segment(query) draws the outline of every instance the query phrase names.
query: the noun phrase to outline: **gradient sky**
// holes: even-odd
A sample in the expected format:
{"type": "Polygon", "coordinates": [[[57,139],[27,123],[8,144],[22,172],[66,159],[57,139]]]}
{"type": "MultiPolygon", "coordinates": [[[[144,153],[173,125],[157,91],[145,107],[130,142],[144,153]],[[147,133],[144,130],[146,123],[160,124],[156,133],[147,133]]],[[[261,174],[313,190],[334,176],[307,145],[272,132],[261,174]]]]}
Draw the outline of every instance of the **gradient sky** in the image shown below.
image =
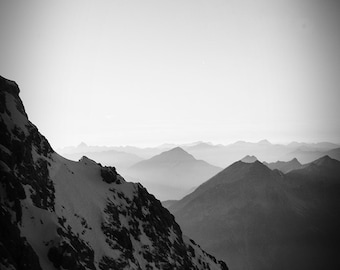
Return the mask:
{"type": "Polygon", "coordinates": [[[114,0],[104,1],[0,1],[0,74],[17,82],[21,89],[21,95],[30,119],[49,140],[53,147],[76,145],[83,141],[91,145],[155,145],[167,142],[183,143],[201,140],[225,144],[238,140],[257,141],[265,138],[273,142],[304,141],[308,142],[325,141],[340,142],[340,1],[286,0],[236,1],[226,0],[164,0],[147,1],[114,0]]]}

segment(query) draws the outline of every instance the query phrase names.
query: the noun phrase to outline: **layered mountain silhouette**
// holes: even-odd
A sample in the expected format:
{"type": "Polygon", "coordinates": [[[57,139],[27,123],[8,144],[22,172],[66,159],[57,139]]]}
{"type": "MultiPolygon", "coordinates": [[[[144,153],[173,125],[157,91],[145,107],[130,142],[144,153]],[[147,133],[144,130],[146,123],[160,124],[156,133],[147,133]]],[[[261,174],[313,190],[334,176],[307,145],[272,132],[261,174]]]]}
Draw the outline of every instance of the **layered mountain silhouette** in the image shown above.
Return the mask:
{"type": "Polygon", "coordinates": [[[117,161],[116,166],[123,171],[127,166],[132,164],[136,156],[143,159],[148,159],[165,151],[167,151],[176,147],[180,147],[197,158],[206,161],[215,166],[224,168],[230,165],[234,162],[241,159],[247,155],[251,156],[255,156],[260,160],[264,160],[270,163],[273,163],[279,160],[285,162],[291,161],[292,159],[296,158],[303,164],[311,162],[323,156],[328,155],[332,158],[340,160],[340,146],[336,144],[327,142],[315,143],[303,143],[293,142],[287,145],[279,144],[273,144],[267,140],[263,140],[256,143],[241,141],[227,145],[217,145],[207,142],[197,142],[179,145],[173,144],[165,144],[155,147],[140,148],[133,146],[89,146],[84,143],[82,143],[76,147],[68,147],[58,150],[57,152],[72,159],[78,158],[81,154],[98,153],[98,158],[103,159],[103,164],[109,164],[113,159],[117,161]],[[124,156],[120,159],[113,157],[111,159],[105,156],[102,158],[98,152],[106,152],[112,150],[133,155],[127,158],[127,163],[124,156]]]}
{"type": "Polygon", "coordinates": [[[241,159],[242,162],[247,163],[253,163],[257,161],[257,158],[254,156],[250,156],[248,155],[241,159]]]}
{"type": "Polygon", "coordinates": [[[328,143],[299,143],[295,142],[288,145],[276,144],[272,144],[267,140],[263,140],[256,143],[241,141],[227,145],[214,145],[205,143],[197,144],[193,146],[186,146],[182,148],[187,151],[195,156],[195,157],[206,161],[213,165],[225,168],[226,167],[248,155],[251,156],[255,156],[260,160],[264,160],[271,163],[279,160],[284,161],[289,161],[296,157],[301,163],[308,163],[323,156],[327,155],[340,161],[340,156],[339,145],[328,143]]]}
{"type": "Polygon", "coordinates": [[[121,171],[122,172],[131,166],[143,160],[142,158],[134,154],[124,152],[115,150],[107,150],[103,151],[83,152],[78,152],[70,154],[63,154],[63,156],[67,158],[75,161],[79,160],[82,156],[86,156],[106,166],[115,166],[117,170],[121,171]]]}
{"type": "Polygon", "coordinates": [[[276,169],[280,170],[281,172],[286,173],[290,171],[302,168],[302,164],[295,158],[290,161],[286,162],[282,161],[272,162],[274,163],[269,163],[263,162],[266,166],[273,170],[276,169]]]}
{"type": "Polygon", "coordinates": [[[294,170],[285,175],[278,170],[272,170],[258,161],[252,163],[236,162],[200,186],[196,190],[179,201],[172,204],[169,208],[185,233],[196,239],[201,246],[213,254],[227,260],[230,269],[253,269],[257,270],[272,269],[336,269],[340,268],[339,250],[340,230],[340,162],[327,156],[309,164],[298,170],[294,170]]]}
{"type": "Polygon", "coordinates": [[[339,160],[340,162],[340,147],[328,150],[320,149],[322,150],[311,148],[305,146],[297,149],[283,156],[283,159],[297,158],[300,162],[305,163],[309,163],[317,159],[327,155],[334,159],[339,160]]]}
{"type": "Polygon", "coordinates": [[[170,150],[166,151],[147,160],[142,161],[129,168],[126,172],[126,177],[132,177],[132,179],[137,179],[142,183],[160,200],[179,199],[191,191],[205,180],[211,177],[223,169],[212,165],[204,161],[195,159],[192,155],[188,153],[179,147],[177,147],[170,150]]]}
{"type": "Polygon", "coordinates": [[[78,162],[68,160],[54,152],[47,140],[28,119],[19,96],[19,89],[16,83],[0,77],[0,168],[1,174],[0,183],[0,269],[84,269],[227,269],[225,263],[218,261],[185,236],[171,214],[142,185],[126,182],[116,171],[114,167],[104,167],[85,156],[78,162]]]}
{"type": "Polygon", "coordinates": [[[143,159],[148,159],[162,152],[170,149],[176,147],[176,145],[164,144],[166,145],[161,145],[157,147],[148,147],[142,148],[134,146],[90,146],[83,142],[76,147],[65,147],[57,150],[57,152],[65,156],[83,153],[101,152],[105,152],[113,150],[115,151],[122,152],[134,155],[132,156],[137,156],[143,159]]]}

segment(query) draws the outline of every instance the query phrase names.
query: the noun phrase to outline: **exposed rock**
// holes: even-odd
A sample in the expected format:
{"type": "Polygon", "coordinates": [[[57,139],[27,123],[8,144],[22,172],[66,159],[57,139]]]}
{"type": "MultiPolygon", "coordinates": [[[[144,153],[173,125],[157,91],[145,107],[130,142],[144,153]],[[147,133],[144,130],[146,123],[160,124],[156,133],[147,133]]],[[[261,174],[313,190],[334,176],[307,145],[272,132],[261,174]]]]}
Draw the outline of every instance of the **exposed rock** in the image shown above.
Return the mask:
{"type": "Polygon", "coordinates": [[[209,255],[183,235],[173,216],[151,195],[140,184],[128,183],[116,171],[115,167],[104,167],[94,161],[84,157],[78,162],[69,161],[55,153],[48,142],[28,119],[19,96],[19,90],[16,84],[0,77],[0,171],[0,268],[11,269],[92,269],[226,269],[226,265],[209,255]]]}

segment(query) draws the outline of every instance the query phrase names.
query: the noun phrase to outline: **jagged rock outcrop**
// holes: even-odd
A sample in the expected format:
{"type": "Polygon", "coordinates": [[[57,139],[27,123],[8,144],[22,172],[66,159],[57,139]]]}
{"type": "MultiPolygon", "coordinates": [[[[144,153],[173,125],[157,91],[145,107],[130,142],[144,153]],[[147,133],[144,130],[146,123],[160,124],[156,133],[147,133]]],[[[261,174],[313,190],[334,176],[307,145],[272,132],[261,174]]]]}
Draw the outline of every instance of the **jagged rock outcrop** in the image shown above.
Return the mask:
{"type": "Polygon", "coordinates": [[[19,96],[19,89],[16,83],[0,77],[0,220],[0,269],[210,269],[227,269],[226,264],[209,255],[191,240],[183,235],[181,229],[175,221],[173,216],[140,184],[126,182],[113,167],[104,167],[85,157],[78,162],[69,161],[55,153],[46,139],[28,119],[19,96]]]}

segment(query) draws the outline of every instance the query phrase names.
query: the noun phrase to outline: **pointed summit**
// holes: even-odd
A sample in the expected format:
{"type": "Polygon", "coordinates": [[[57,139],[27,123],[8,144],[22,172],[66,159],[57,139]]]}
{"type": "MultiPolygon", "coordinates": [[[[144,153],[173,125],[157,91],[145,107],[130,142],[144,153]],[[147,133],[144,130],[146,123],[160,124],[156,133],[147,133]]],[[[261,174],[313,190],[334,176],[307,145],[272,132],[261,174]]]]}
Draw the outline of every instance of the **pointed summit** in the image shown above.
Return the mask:
{"type": "Polygon", "coordinates": [[[85,142],[81,142],[77,147],[78,148],[87,148],[88,146],[85,142]]]}
{"type": "Polygon", "coordinates": [[[147,183],[147,188],[151,190],[160,200],[178,199],[182,198],[190,190],[213,176],[223,169],[212,165],[202,160],[198,160],[180,147],[176,147],[167,151],[166,151],[147,160],[144,160],[130,167],[127,172],[128,175],[136,178],[143,183],[147,183]]]}
{"type": "Polygon", "coordinates": [[[255,156],[251,155],[253,156],[248,155],[241,159],[242,162],[247,163],[253,163],[258,160],[255,156]]]}
{"type": "Polygon", "coordinates": [[[269,168],[273,170],[277,169],[284,173],[287,173],[293,170],[299,169],[303,166],[302,165],[296,158],[293,158],[293,159],[287,162],[283,161],[279,161],[272,163],[266,163],[265,165],[269,168]]]}
{"type": "Polygon", "coordinates": [[[153,157],[149,160],[160,162],[161,161],[191,161],[196,160],[193,156],[184,150],[180,147],[176,147],[172,149],[171,149],[153,157]]]}
{"type": "Polygon", "coordinates": [[[334,159],[333,159],[327,155],[324,156],[318,159],[311,163],[312,164],[316,165],[317,166],[328,167],[335,166],[340,164],[340,162],[334,159]]]}
{"type": "Polygon", "coordinates": [[[184,153],[188,154],[184,149],[178,146],[179,147],[175,147],[171,149],[168,151],[166,152],[179,153],[184,153]]]}
{"type": "Polygon", "coordinates": [[[252,163],[246,163],[241,161],[237,161],[214,176],[197,188],[193,194],[197,192],[199,193],[216,187],[216,186],[229,184],[242,181],[246,181],[251,180],[250,182],[253,184],[260,181],[261,182],[266,181],[270,174],[274,173],[266,166],[262,163],[257,160],[252,163]]]}
{"type": "Polygon", "coordinates": [[[340,161],[331,158],[327,155],[314,161],[308,164],[302,166],[301,169],[291,171],[290,173],[288,174],[294,177],[297,175],[303,175],[311,177],[313,179],[318,181],[323,179],[323,181],[329,181],[329,179],[335,179],[337,182],[340,175],[340,161]]]}
{"type": "MultiPolygon", "coordinates": [[[[340,222],[339,207],[339,200],[340,166],[324,166],[340,163],[326,156],[314,162],[307,167],[284,174],[271,170],[258,161],[252,163],[236,162],[197,188],[193,192],[169,207],[176,220],[180,224],[184,234],[190,235],[204,247],[227,260],[231,269],[248,269],[250,264],[253,269],[278,269],[283,265],[287,265],[286,269],[310,269],[314,265],[328,265],[327,269],[335,269],[338,262],[338,256],[329,252],[339,250],[334,239],[339,239],[339,226],[340,222]],[[270,253],[274,246],[279,252],[270,253]],[[305,258],[309,258],[314,263],[306,262],[305,258]],[[291,252],[292,246],[297,251],[291,252]],[[233,256],[228,255],[233,252],[233,256]]],[[[293,159],[289,162],[281,162],[282,164],[297,161],[293,159]]]]}

